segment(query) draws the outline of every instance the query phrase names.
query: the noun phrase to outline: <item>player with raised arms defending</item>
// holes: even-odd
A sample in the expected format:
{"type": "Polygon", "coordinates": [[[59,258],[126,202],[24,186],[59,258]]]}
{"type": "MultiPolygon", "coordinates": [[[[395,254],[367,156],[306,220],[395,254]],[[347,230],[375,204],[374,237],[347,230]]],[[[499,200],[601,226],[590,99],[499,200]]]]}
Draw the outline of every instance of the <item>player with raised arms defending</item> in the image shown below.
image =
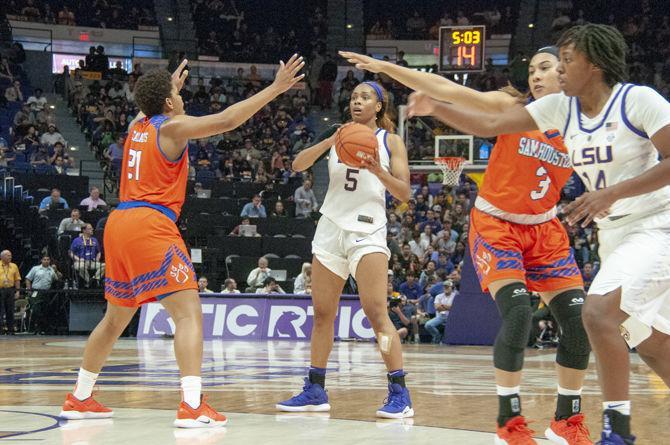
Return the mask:
{"type": "Polygon", "coordinates": [[[416,115],[432,115],[462,131],[485,136],[515,132],[559,128],[568,149],[573,167],[589,190],[566,208],[569,223],[586,225],[595,220],[599,229],[601,267],[590,288],[583,312],[584,323],[597,360],[600,383],[604,398],[601,445],[632,445],[636,440],[631,433],[629,385],[630,361],[628,347],[637,349],[640,357],[670,386],[670,186],[670,104],[652,88],[627,83],[626,44],[622,35],[613,26],[587,24],[568,29],[557,42],[560,49],[559,79],[563,93],[549,95],[526,106],[505,112],[485,111],[443,103],[416,92],[410,101],[409,113],[416,115]]]}
{"type": "Polygon", "coordinates": [[[192,117],[185,114],[180,91],[188,74],[185,59],[172,76],[163,69],[154,70],[139,77],[134,90],[135,99],[141,111],[130,124],[124,149],[118,208],[109,216],[104,235],[106,262],[105,297],[108,301],[106,314],[88,338],[74,391],[67,395],[60,416],[67,419],[103,418],[112,416],[113,412],[92,397],[92,390],[97,378],[117,339],[125,329],[140,305],[158,300],[169,313],[175,325],[174,349],[181,376],[182,399],[174,426],[186,428],[204,428],[226,425],[226,417],[212,408],[201,394],[201,369],[203,348],[202,313],[195,272],[176,223],[184,203],[188,172],[188,140],[204,138],[235,129],[268,103],[300,81],[304,75],[297,75],[304,63],[296,53],[286,64],[281,62],[273,83],[250,98],[232,105],[220,113],[199,117],[192,117]]]}

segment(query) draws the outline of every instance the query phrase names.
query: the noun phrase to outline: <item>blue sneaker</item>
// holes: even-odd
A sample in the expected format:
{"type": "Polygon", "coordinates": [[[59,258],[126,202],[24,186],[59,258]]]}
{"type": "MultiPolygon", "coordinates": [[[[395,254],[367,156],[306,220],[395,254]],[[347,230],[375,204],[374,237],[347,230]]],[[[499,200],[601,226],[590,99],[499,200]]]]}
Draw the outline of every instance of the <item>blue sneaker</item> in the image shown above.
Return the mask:
{"type": "Polygon", "coordinates": [[[595,445],[634,445],[635,441],[635,436],[622,436],[614,432],[612,428],[613,419],[623,417],[623,414],[621,414],[616,411],[610,409],[606,409],[603,413],[603,430],[601,436],[601,440],[595,445]]]}
{"type": "Polygon", "coordinates": [[[377,417],[395,419],[413,417],[414,413],[410,396],[408,389],[403,387],[399,384],[395,383],[388,383],[389,394],[387,398],[384,402],[384,406],[379,409],[376,413],[377,417]]]}
{"type": "Polygon", "coordinates": [[[322,412],[329,411],[331,407],[328,401],[327,391],[318,384],[311,383],[309,378],[304,378],[305,384],[301,393],[285,401],[276,404],[276,409],[286,412],[322,412]]]}
{"type": "Polygon", "coordinates": [[[618,434],[613,432],[610,430],[604,430],[601,436],[601,440],[596,443],[596,445],[634,445],[635,441],[635,436],[631,436],[623,437],[618,434]]]}

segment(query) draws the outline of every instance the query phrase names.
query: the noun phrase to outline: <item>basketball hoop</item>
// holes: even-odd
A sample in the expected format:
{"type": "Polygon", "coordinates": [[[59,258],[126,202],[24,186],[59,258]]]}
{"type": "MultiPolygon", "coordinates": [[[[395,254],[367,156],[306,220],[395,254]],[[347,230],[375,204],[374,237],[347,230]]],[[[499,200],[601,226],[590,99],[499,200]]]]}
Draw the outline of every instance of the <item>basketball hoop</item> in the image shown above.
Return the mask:
{"type": "Polygon", "coordinates": [[[460,176],[466,162],[465,158],[459,157],[439,157],[434,159],[435,164],[442,170],[443,176],[443,184],[454,187],[460,184],[460,176]]]}

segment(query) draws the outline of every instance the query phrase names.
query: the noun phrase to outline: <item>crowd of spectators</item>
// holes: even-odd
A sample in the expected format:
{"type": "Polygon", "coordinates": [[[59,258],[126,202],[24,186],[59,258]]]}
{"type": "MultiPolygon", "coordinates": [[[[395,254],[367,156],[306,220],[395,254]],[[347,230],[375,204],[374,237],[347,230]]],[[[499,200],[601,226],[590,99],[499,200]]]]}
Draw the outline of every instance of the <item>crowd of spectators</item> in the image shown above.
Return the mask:
{"type": "Polygon", "coordinates": [[[615,8],[608,8],[604,0],[598,0],[586,3],[574,3],[569,0],[562,0],[557,3],[556,16],[552,24],[555,37],[571,26],[583,24],[588,22],[603,23],[614,26],[619,29],[625,38],[630,49],[628,58],[630,82],[653,86],[666,98],[670,98],[670,14],[665,3],[642,0],[638,2],[622,2],[615,8]],[[606,15],[601,12],[608,11],[606,15]]]}
{"type": "Polygon", "coordinates": [[[212,0],[196,0],[191,2],[200,55],[214,56],[226,61],[264,63],[275,63],[280,59],[285,60],[294,53],[309,55],[314,51],[324,50],[327,27],[324,11],[325,1],[306,1],[292,2],[290,9],[282,2],[276,0],[256,1],[212,0]],[[301,10],[300,14],[295,14],[295,10],[301,10]]]}
{"type": "Polygon", "coordinates": [[[439,39],[439,26],[487,25],[487,33],[500,34],[511,34],[518,15],[518,2],[510,1],[501,1],[458,2],[449,4],[449,9],[444,11],[438,10],[433,2],[413,2],[411,8],[407,8],[407,3],[400,0],[374,0],[366,2],[366,30],[368,39],[393,40],[416,40],[439,39]]]}
{"type": "Polygon", "coordinates": [[[58,129],[53,104],[49,104],[41,88],[31,89],[27,84],[23,70],[20,64],[5,56],[0,56],[0,93],[0,105],[7,110],[0,124],[0,167],[12,167],[20,171],[33,171],[50,174],[66,174],[68,170],[76,167],[75,160],[68,148],[68,143],[58,129]]]}
{"type": "Polygon", "coordinates": [[[75,0],[9,0],[5,6],[8,18],[16,20],[71,26],[80,26],[117,29],[139,29],[143,27],[157,27],[152,1],[139,4],[130,0],[94,0],[90,2],[83,2],[75,0]]]}

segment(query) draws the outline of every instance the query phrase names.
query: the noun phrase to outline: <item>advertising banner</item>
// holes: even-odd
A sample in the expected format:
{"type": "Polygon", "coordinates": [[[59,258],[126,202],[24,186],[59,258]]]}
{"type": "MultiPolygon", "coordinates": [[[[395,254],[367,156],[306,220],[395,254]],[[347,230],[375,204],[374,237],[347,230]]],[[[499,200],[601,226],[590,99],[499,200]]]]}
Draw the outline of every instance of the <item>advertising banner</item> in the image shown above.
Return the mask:
{"type": "MultiPolygon", "coordinates": [[[[311,298],[300,295],[262,296],[237,294],[201,299],[203,314],[203,334],[205,339],[242,340],[310,340],[314,312],[311,298]]],[[[335,337],[342,338],[371,339],[374,334],[357,298],[342,296],[335,322],[335,337]]],[[[166,335],[174,335],[175,324],[160,303],[153,302],[142,306],[137,338],[160,338],[166,335]]]]}

